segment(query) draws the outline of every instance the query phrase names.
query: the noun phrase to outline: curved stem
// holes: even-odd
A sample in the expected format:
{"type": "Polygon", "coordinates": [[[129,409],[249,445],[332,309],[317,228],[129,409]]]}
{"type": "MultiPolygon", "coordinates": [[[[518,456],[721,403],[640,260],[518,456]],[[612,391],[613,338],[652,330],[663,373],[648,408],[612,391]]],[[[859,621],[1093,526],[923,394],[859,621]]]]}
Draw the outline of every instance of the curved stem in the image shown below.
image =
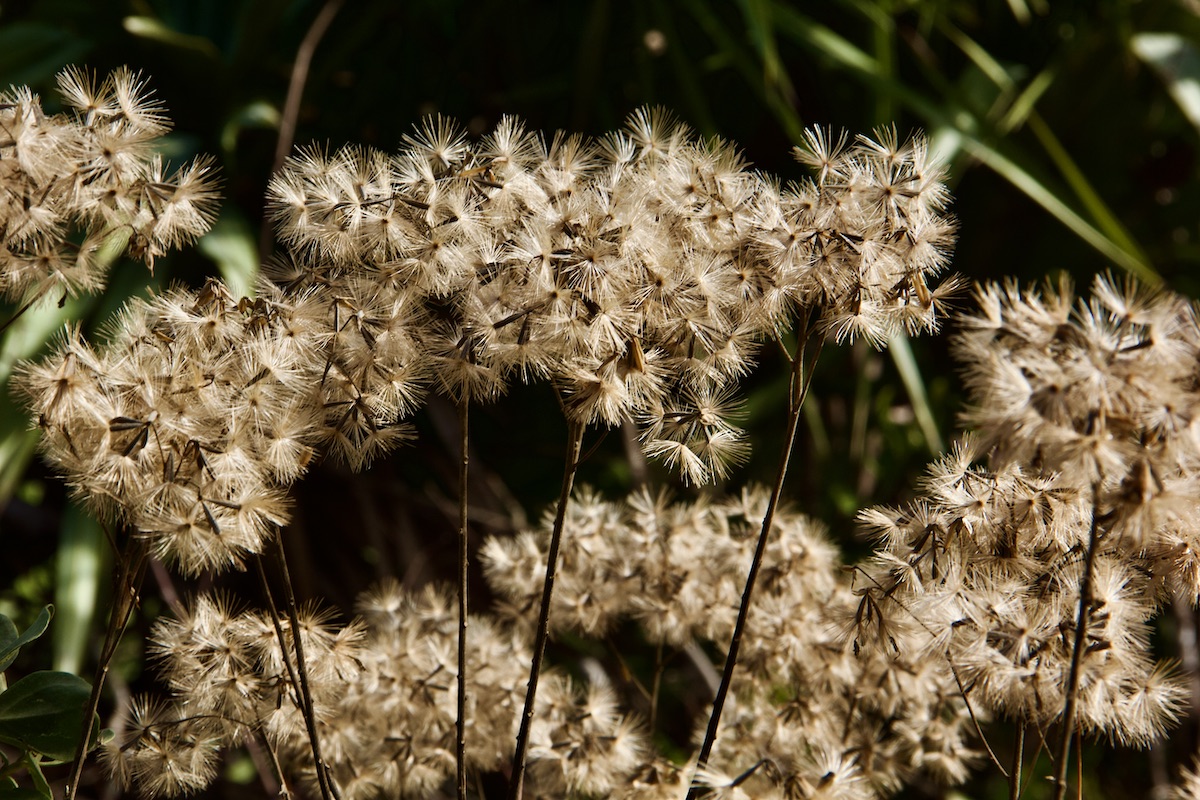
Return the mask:
{"type": "Polygon", "coordinates": [[[458,543],[459,584],[458,589],[459,613],[456,738],[456,783],[458,800],[466,800],[466,764],[465,755],[467,640],[468,616],[468,582],[469,554],[467,525],[468,521],[469,423],[469,400],[464,397],[459,403],[459,415],[461,440],[459,482],[460,497],[458,543]]]}
{"type": "MultiPolygon", "coordinates": [[[[798,328],[802,337],[792,361],[792,368],[787,425],[777,473],[765,513],[753,558],[748,573],[720,684],[717,690],[705,736],[698,757],[696,775],[707,764],[716,738],[722,712],[732,681],[742,638],[749,614],[754,587],[759,573],[788,468],[791,452],[798,427],[802,407],[811,383],[813,369],[824,341],[820,338],[806,373],[805,350],[808,334],[807,325],[805,320],[798,328]]],[[[708,793],[708,788],[696,784],[694,774],[687,796],[688,800],[696,800],[708,793]]]]}
{"type": "MultiPolygon", "coordinates": [[[[292,147],[303,94],[313,56],[317,47],[345,0],[327,0],[314,19],[299,46],[292,66],[287,93],[280,119],[279,131],[273,160],[272,173],[278,172],[292,147]]],[[[264,223],[260,234],[259,251],[260,261],[270,254],[271,236],[269,223],[264,223]]]]}
{"type": "Polygon", "coordinates": [[[545,648],[549,633],[549,616],[558,557],[568,503],[576,471],[579,463],[585,424],[571,420],[568,425],[568,451],[547,558],[547,564],[528,686],[513,759],[513,772],[510,784],[509,800],[520,800],[523,790],[528,745],[536,695],[545,648]]]}

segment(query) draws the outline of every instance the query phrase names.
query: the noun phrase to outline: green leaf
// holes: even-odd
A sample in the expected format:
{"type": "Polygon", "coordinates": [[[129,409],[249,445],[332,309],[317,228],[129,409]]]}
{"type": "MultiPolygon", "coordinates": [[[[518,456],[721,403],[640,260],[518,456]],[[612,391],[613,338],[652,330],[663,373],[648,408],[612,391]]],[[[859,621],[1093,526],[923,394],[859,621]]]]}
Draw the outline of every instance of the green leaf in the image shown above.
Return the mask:
{"type": "Polygon", "coordinates": [[[33,753],[27,752],[23,760],[28,769],[36,791],[45,800],[53,800],[53,792],[47,780],[42,771],[39,757],[33,753]]]}
{"type": "Polygon", "coordinates": [[[1140,33],[1131,38],[1131,48],[1136,55],[1155,70],[1166,84],[1170,94],[1193,126],[1200,130],[1200,50],[1181,35],[1174,33],[1140,33]]]}
{"type": "Polygon", "coordinates": [[[54,612],[54,606],[46,605],[32,624],[21,634],[17,635],[15,626],[8,617],[0,614],[0,671],[7,669],[16,658],[20,648],[41,636],[47,628],[54,612]]]}
{"type": "Polygon", "coordinates": [[[49,800],[50,796],[31,788],[15,786],[0,786],[0,800],[49,800]]]}
{"type": "Polygon", "coordinates": [[[69,64],[82,60],[92,48],[92,43],[70,33],[63,27],[43,23],[6,21],[0,28],[0,73],[4,84],[22,85],[42,81],[69,64]]]}
{"type": "Polygon", "coordinates": [[[214,43],[206,37],[186,34],[174,30],[159,19],[149,16],[130,15],[124,18],[123,26],[127,32],[133,35],[184,50],[190,50],[214,59],[220,59],[220,52],[214,43]]]}
{"type": "MultiPolygon", "coordinates": [[[[86,681],[69,673],[42,671],[30,674],[13,684],[0,698],[0,741],[42,754],[55,761],[68,761],[74,757],[76,747],[82,736],[82,716],[90,695],[91,687],[86,681]]],[[[98,728],[98,720],[93,720],[93,731],[98,728]]]]}
{"type": "Polygon", "coordinates": [[[104,569],[106,542],[103,531],[98,522],[75,503],[71,503],[63,514],[60,530],[59,546],[55,557],[54,592],[56,615],[52,634],[53,650],[52,669],[79,674],[85,655],[95,611],[101,576],[104,569]]]}
{"type": "Polygon", "coordinates": [[[246,219],[227,206],[211,230],[198,241],[198,248],[216,263],[222,277],[235,297],[252,296],[259,266],[257,248],[254,234],[246,219]]]}
{"type": "Polygon", "coordinates": [[[779,29],[799,43],[825,55],[836,65],[856,74],[868,85],[885,87],[901,102],[923,117],[931,128],[954,128],[962,136],[959,147],[994,171],[1056,218],[1080,238],[1118,266],[1152,285],[1161,284],[1161,278],[1145,259],[1135,252],[1131,252],[1086,220],[1051,189],[1037,179],[1027,168],[992,144],[978,130],[979,120],[968,110],[948,96],[929,98],[890,78],[876,60],[838,33],[802,15],[785,5],[778,5],[776,10],[779,29]]]}
{"type": "Polygon", "coordinates": [[[281,113],[276,106],[264,100],[257,100],[239,108],[236,112],[232,114],[222,129],[221,134],[222,149],[228,154],[233,154],[236,149],[238,136],[243,129],[254,128],[277,129],[281,121],[281,113]]]}

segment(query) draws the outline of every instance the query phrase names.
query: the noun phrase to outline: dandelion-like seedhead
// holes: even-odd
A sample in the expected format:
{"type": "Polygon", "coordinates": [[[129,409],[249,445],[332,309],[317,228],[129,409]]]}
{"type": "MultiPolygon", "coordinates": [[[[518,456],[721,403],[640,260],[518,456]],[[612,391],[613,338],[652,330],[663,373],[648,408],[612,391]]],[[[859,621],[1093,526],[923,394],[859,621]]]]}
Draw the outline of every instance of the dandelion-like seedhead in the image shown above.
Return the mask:
{"type": "Polygon", "coordinates": [[[965,317],[957,345],[974,402],[966,417],[976,432],[930,470],[922,498],[905,509],[870,509],[861,518],[881,543],[858,613],[845,624],[856,645],[879,639],[883,620],[893,619],[911,635],[888,637],[892,647],[948,657],[979,704],[1012,718],[1045,727],[1063,714],[1086,570],[1090,572],[1082,657],[1079,661],[1077,721],[1081,729],[1143,747],[1161,735],[1183,708],[1186,693],[1171,664],[1156,661],[1150,645],[1152,619],[1173,595],[1196,603],[1198,536],[1196,415],[1200,334],[1193,306],[1174,295],[1103,276],[1095,281],[1090,298],[1077,300],[1068,284],[1025,290],[1012,283],[981,287],[978,311],[965,317]]]}
{"type": "MultiPolygon", "coordinates": [[[[235,297],[218,281],[130,305],[113,326],[109,343],[99,352],[70,330],[51,359],[25,367],[17,382],[45,433],[42,447],[91,507],[123,521],[188,574],[240,565],[287,519],[284,493],[314,457],[327,455],[361,469],[408,438],[407,419],[432,388],[461,402],[491,400],[513,380],[550,380],[573,422],[590,425],[639,424],[644,450],[698,483],[724,477],[747,457],[749,445],[737,425],[737,386],[762,338],[778,337],[796,314],[837,339],[865,335],[879,345],[896,330],[936,327],[945,290],[928,284],[943,267],[952,235],[944,190],[920,140],[898,144],[893,133],[832,152],[814,132],[801,159],[819,165],[817,178],[782,191],[772,179],[750,170],[731,144],[701,140],[659,111],[634,114],[627,129],[597,141],[558,134],[548,141],[509,117],[477,144],[446,119],[428,120],[394,155],[358,148],[300,150],[270,183],[271,212],[287,250],[254,301],[235,297]]],[[[70,72],[62,80],[75,111],[69,129],[129,138],[128,156],[88,168],[86,186],[134,186],[148,205],[127,208],[123,223],[159,243],[176,242],[199,230],[170,220],[207,219],[212,189],[187,189],[204,168],[191,166],[173,189],[141,175],[136,157],[166,125],[136,76],[120,72],[99,86],[84,73],[70,72]]],[[[89,218],[117,226],[106,194],[89,218]]]]}
{"type": "Polygon", "coordinates": [[[319,311],[309,302],[271,298],[269,286],[256,303],[236,303],[220,283],[213,281],[198,293],[179,291],[126,305],[103,349],[95,351],[73,327],[64,335],[53,360],[24,366],[18,385],[38,414],[43,450],[84,501],[103,517],[119,519],[187,575],[239,566],[247,555],[258,553],[287,517],[285,487],[304,471],[325,428],[319,394],[321,329],[314,321],[319,311]]]}
{"type": "MultiPolygon", "coordinates": [[[[970,746],[971,719],[944,658],[902,655],[877,649],[857,652],[845,646],[836,626],[844,616],[852,615],[858,600],[822,528],[812,520],[785,510],[775,516],[733,688],[738,704],[723,719],[717,747],[698,780],[721,797],[785,798],[804,788],[815,796],[869,799],[889,793],[919,772],[949,783],[962,781],[979,756],[970,746]]],[[[696,641],[726,644],[733,629],[746,571],[767,504],[768,491],[755,487],[719,501],[671,502],[666,495],[639,492],[620,502],[606,501],[585,488],[573,497],[566,525],[573,545],[562,554],[550,620],[558,628],[599,638],[623,620],[635,620],[649,641],[681,649],[696,641]]],[[[486,541],[482,554],[488,582],[506,598],[501,611],[521,627],[541,592],[537,579],[551,525],[548,519],[538,531],[486,541]]],[[[652,772],[656,765],[648,759],[638,773],[652,772]]],[[[696,734],[702,736],[706,719],[699,719],[696,734]]],[[[667,786],[656,796],[676,797],[667,786]]]]}
{"type": "Polygon", "coordinates": [[[216,216],[217,195],[214,163],[204,156],[171,173],[155,150],[157,141],[171,128],[164,112],[140,75],[124,67],[101,80],[86,70],[71,67],[59,75],[59,86],[67,111],[47,116],[37,96],[24,86],[0,94],[0,222],[3,240],[0,250],[0,294],[15,300],[93,292],[103,287],[106,266],[101,251],[113,245],[152,266],[156,257],[195,240],[210,228],[216,216]]]}
{"type": "MultiPolygon", "coordinates": [[[[387,582],[360,596],[361,618],[345,626],[334,625],[330,614],[313,609],[301,614],[300,625],[320,739],[342,797],[357,800],[389,796],[432,796],[454,775],[455,697],[457,613],[450,595],[431,587],[415,595],[387,582]]],[[[147,796],[176,796],[204,787],[213,779],[219,752],[255,737],[265,740],[284,768],[286,780],[298,780],[313,792],[318,783],[292,671],[283,659],[291,659],[293,628],[284,620],[282,650],[270,617],[258,611],[236,611],[221,597],[202,595],[179,618],[159,620],[152,633],[153,651],[172,696],[166,701],[137,698],[125,732],[105,745],[104,759],[116,778],[147,796]]],[[[618,708],[616,696],[601,673],[584,687],[551,673],[539,702],[533,741],[531,785],[546,796],[603,796],[617,789],[642,762],[647,746],[638,723],[618,708]]],[[[468,707],[467,761],[472,770],[495,771],[504,765],[520,711],[530,643],[516,632],[482,617],[472,617],[467,645],[468,707]]]]}
{"type": "MultiPolygon", "coordinates": [[[[659,110],[633,114],[626,129],[595,141],[559,134],[547,140],[509,117],[477,144],[447,119],[431,119],[394,154],[359,148],[301,150],[273,180],[268,194],[278,230],[291,255],[278,275],[291,288],[315,287],[345,307],[335,328],[350,367],[339,371],[351,397],[377,374],[424,380],[458,400],[484,401],[503,393],[511,380],[553,382],[573,420],[592,426],[637,421],[647,453],[679,468],[687,481],[710,482],[744,459],[748,444],[732,420],[737,378],[749,371],[758,343],[787,329],[798,312],[838,340],[863,336],[881,345],[896,331],[934,329],[953,281],[935,288],[929,283],[944,267],[953,234],[940,175],[919,139],[900,145],[893,134],[823,155],[818,178],[782,191],[773,179],[751,170],[732,146],[719,140],[702,141],[659,110]],[[382,333],[404,329],[421,346],[389,353],[377,342],[382,333]],[[420,369],[416,352],[429,355],[420,369]]],[[[814,134],[802,158],[811,161],[822,136],[814,134]]]]}

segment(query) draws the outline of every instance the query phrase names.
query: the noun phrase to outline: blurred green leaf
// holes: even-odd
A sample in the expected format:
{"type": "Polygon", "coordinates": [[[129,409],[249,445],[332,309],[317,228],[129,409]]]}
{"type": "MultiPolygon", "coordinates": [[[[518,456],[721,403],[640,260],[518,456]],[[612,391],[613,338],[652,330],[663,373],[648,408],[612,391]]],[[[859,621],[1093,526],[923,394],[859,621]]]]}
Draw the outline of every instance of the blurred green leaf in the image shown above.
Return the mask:
{"type": "Polygon", "coordinates": [[[898,370],[904,384],[920,430],[931,455],[938,455],[944,451],[945,446],[932,412],[925,386],[925,382],[909,342],[908,336],[901,332],[889,341],[888,351],[898,370]]]}
{"type": "Polygon", "coordinates": [[[6,670],[13,663],[19,652],[20,648],[40,637],[46,630],[54,614],[54,606],[47,605],[42,608],[34,622],[21,634],[17,636],[17,629],[13,623],[7,616],[0,614],[0,671],[6,670]]]}
{"type": "Polygon", "coordinates": [[[54,74],[69,64],[82,60],[92,48],[91,42],[78,38],[62,27],[36,22],[14,22],[0,26],[0,74],[5,82],[14,85],[37,83],[54,74]]]}
{"type": "Polygon", "coordinates": [[[1,511],[15,492],[22,479],[26,467],[33,455],[39,437],[38,431],[28,429],[28,420],[17,411],[15,407],[0,401],[0,509],[1,511]]]}
{"type": "Polygon", "coordinates": [[[96,520],[72,503],[66,509],[61,524],[59,542],[55,558],[55,577],[54,596],[56,608],[56,620],[53,632],[53,656],[52,665],[55,670],[79,674],[87,647],[89,631],[93,623],[106,542],[102,529],[96,520]]]}
{"type": "Polygon", "coordinates": [[[981,46],[963,32],[947,23],[943,29],[949,39],[955,43],[1003,93],[1004,97],[1015,97],[1004,120],[998,128],[1002,133],[1007,133],[1020,122],[1026,121],[1048,155],[1105,236],[1132,258],[1143,264],[1149,264],[1146,255],[1107,205],[1051,129],[1037,112],[1034,106],[1036,99],[1050,84],[1053,74],[1045,70],[1039,77],[1043,86],[1038,86],[1038,80],[1031,84],[1032,91],[1018,92],[1018,86],[1006,69],[981,46]],[[1021,109],[1013,113],[1020,103],[1021,109]]]}
{"type": "Polygon", "coordinates": [[[1190,122],[1200,132],[1200,49],[1181,35],[1174,33],[1147,33],[1135,34],[1131,40],[1131,48],[1136,55],[1155,70],[1166,84],[1171,95],[1190,122]]]}
{"type": "Polygon", "coordinates": [[[7,691],[0,695],[0,741],[40,753],[54,760],[67,761],[73,758],[76,746],[83,734],[82,716],[90,694],[90,685],[82,679],[69,673],[46,671],[31,674],[12,684],[7,691]]]}
{"type": "Polygon", "coordinates": [[[185,34],[174,30],[158,19],[148,16],[126,16],[123,21],[123,26],[130,34],[181,49],[190,50],[215,59],[219,59],[220,51],[213,42],[202,36],[185,34]]]}
{"type": "Polygon", "coordinates": [[[242,130],[251,128],[266,129],[277,129],[282,118],[279,109],[274,105],[264,100],[259,100],[241,107],[232,114],[222,129],[221,134],[221,142],[223,150],[231,155],[236,149],[238,136],[242,130]]]}
{"type": "Polygon", "coordinates": [[[222,277],[235,297],[252,297],[259,268],[256,239],[248,223],[232,206],[227,206],[212,229],[198,241],[199,250],[216,263],[222,277]]]}

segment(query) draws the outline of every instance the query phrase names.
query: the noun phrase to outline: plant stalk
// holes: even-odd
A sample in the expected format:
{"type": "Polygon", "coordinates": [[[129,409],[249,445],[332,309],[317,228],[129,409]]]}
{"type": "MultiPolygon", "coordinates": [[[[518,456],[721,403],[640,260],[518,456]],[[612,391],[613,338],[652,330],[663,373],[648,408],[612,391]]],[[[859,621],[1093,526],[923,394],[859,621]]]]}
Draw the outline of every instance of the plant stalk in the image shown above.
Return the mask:
{"type": "Polygon", "coordinates": [[[1054,780],[1054,800],[1063,800],[1067,789],[1067,774],[1072,736],[1075,732],[1075,717],[1082,658],[1085,647],[1091,605],[1093,601],[1092,590],[1095,557],[1098,549],[1099,533],[1098,527],[1099,511],[1097,505],[1099,481],[1092,484],[1092,517],[1080,591],[1080,602],[1071,661],[1066,689],[1066,698],[1063,712],[1061,737],[1058,749],[1054,780]]]}
{"type": "Polygon", "coordinates": [[[803,405],[811,383],[813,367],[819,355],[823,340],[819,338],[807,372],[805,366],[805,349],[809,333],[806,320],[798,327],[803,337],[792,360],[792,365],[787,426],[775,482],[768,502],[753,558],[748,573],[720,684],[717,689],[706,733],[698,755],[697,767],[687,795],[687,800],[695,800],[708,794],[708,788],[696,784],[696,777],[709,759],[716,737],[724,705],[729,691],[750,609],[753,591],[761,566],[786,475],[803,405]]]}
{"type": "Polygon", "coordinates": [[[1014,747],[1013,761],[1010,770],[1009,779],[1010,783],[1009,800],[1019,800],[1022,788],[1021,779],[1023,768],[1023,763],[1025,739],[1025,726],[1023,722],[1018,721],[1014,747]]]}
{"type": "Polygon", "coordinates": [[[459,580],[458,591],[459,614],[456,740],[456,783],[458,800],[466,800],[467,783],[465,749],[467,648],[469,555],[468,536],[469,416],[469,400],[465,397],[458,403],[461,439],[459,481],[460,504],[459,510],[458,553],[459,580]]]}
{"type": "Polygon", "coordinates": [[[579,464],[585,424],[571,420],[568,424],[568,452],[547,557],[547,564],[527,692],[513,759],[513,770],[509,791],[509,800],[521,800],[523,789],[528,745],[536,695],[545,649],[549,634],[549,618],[556,568],[567,508],[575,475],[579,464]]]}
{"type": "Polygon", "coordinates": [[[283,544],[282,536],[277,536],[275,556],[281,572],[287,603],[287,608],[292,631],[292,641],[296,659],[296,666],[302,698],[301,706],[309,738],[319,785],[323,800],[341,800],[340,792],[332,778],[329,768],[322,756],[315,716],[315,709],[310,688],[302,640],[302,632],[299,620],[298,611],[283,544]]]}

